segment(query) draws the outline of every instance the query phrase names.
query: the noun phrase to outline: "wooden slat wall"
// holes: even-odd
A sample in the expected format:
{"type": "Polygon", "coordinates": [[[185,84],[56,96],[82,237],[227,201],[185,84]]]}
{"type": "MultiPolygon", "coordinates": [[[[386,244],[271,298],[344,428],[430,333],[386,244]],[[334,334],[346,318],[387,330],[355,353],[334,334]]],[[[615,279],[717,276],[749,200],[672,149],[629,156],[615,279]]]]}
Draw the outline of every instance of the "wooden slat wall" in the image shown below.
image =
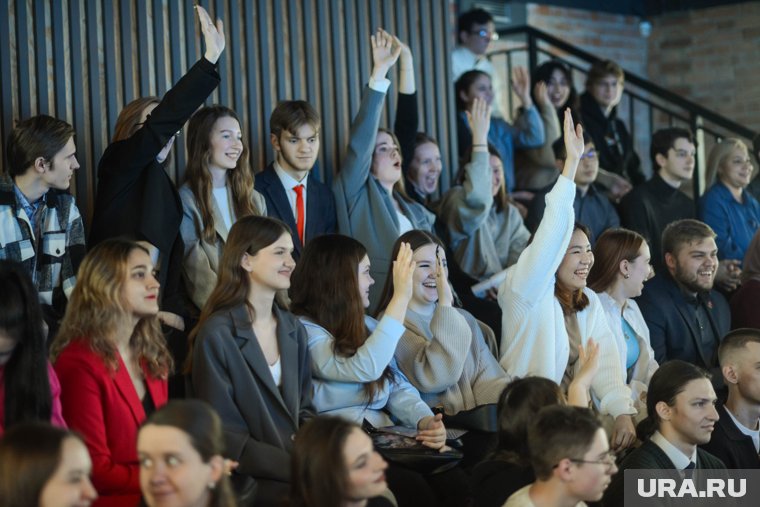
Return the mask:
{"type": "MultiPolygon", "coordinates": [[[[279,99],[306,99],[322,114],[322,147],[318,163],[320,179],[329,182],[339,166],[353,116],[357,111],[371,65],[369,34],[380,25],[407,42],[414,53],[420,109],[421,129],[439,140],[446,170],[442,176],[442,188],[447,188],[456,169],[456,141],[451,129],[454,120],[453,87],[448,78],[451,26],[448,0],[200,0],[200,4],[225,23],[227,46],[219,65],[222,83],[207,102],[224,104],[236,110],[242,119],[254,170],[261,170],[273,156],[268,137],[268,117],[279,99]]],[[[202,54],[202,44],[191,0],[0,0],[0,12],[9,14],[0,20],[0,132],[2,161],[5,165],[5,141],[16,121],[37,114],[50,114],[74,124],[81,168],[71,189],[85,218],[91,217],[98,160],[112,135],[117,115],[124,105],[138,96],[164,94],[202,54]]],[[[186,147],[181,137],[169,170],[176,181],[182,181],[186,147]]],[[[391,127],[396,103],[395,91],[392,87],[382,123],[391,127]]],[[[390,79],[398,82],[395,69],[390,79]]]]}

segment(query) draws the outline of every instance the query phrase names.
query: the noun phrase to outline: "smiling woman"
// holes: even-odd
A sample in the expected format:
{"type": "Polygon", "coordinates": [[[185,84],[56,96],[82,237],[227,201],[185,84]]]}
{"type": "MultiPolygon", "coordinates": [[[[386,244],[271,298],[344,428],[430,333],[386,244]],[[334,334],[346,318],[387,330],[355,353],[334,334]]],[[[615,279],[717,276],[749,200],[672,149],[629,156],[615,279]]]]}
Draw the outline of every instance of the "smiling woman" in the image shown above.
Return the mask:
{"type": "Polygon", "coordinates": [[[216,105],[202,108],[193,115],[189,122],[187,131],[188,163],[186,170],[186,181],[179,191],[183,208],[183,216],[180,230],[184,245],[183,270],[190,298],[198,309],[202,308],[216,284],[222,249],[232,226],[239,218],[250,215],[266,215],[266,206],[263,196],[254,189],[254,180],[239,120],[235,112],[224,106],[216,105]]]}

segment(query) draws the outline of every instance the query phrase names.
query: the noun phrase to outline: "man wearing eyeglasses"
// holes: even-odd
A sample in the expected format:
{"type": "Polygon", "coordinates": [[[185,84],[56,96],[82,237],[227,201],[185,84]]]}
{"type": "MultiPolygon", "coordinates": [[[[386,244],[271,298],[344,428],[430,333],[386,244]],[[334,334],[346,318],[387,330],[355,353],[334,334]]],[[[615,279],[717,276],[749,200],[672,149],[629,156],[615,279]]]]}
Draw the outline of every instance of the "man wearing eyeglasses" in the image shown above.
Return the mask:
{"type": "MultiPolygon", "coordinates": [[[[604,191],[595,183],[599,172],[599,158],[594,144],[589,135],[584,130],[584,137],[585,147],[574,180],[576,187],[576,194],[574,202],[575,220],[589,227],[591,234],[592,245],[602,232],[610,228],[619,227],[620,221],[617,212],[604,191]]],[[[532,201],[525,222],[529,230],[534,233],[543,216],[545,205],[545,196],[554,185],[554,183],[536,193],[536,197],[532,201]]],[[[563,139],[557,139],[552,146],[558,168],[563,168],[566,157],[566,151],[563,139]]]]}
{"type": "Polygon", "coordinates": [[[519,490],[509,497],[504,507],[526,507],[543,506],[556,507],[572,505],[579,507],[585,506],[587,501],[599,501],[617,470],[614,456],[610,450],[607,436],[599,421],[589,409],[569,406],[550,406],[541,410],[534,425],[529,427],[528,438],[532,467],[536,477],[535,482],[519,490]]]}
{"type": "Polygon", "coordinates": [[[501,117],[500,110],[500,102],[503,95],[503,88],[493,65],[486,55],[489,46],[492,41],[498,40],[498,35],[495,30],[495,26],[491,14],[484,10],[479,8],[462,13],[458,20],[458,34],[457,45],[452,54],[452,78],[455,83],[461,75],[470,70],[479,70],[487,73],[491,77],[495,100],[492,106],[492,116],[501,117]]]}

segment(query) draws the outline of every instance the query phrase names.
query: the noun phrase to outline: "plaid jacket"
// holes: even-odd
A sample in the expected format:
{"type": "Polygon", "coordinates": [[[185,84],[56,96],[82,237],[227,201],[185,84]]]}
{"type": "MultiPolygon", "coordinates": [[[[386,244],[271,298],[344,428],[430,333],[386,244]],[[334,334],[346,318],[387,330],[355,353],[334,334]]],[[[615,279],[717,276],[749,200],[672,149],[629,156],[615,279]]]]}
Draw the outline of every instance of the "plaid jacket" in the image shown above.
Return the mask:
{"type": "Polygon", "coordinates": [[[45,194],[45,209],[41,218],[42,229],[41,240],[35,243],[30,221],[22,205],[18,201],[13,188],[13,183],[6,178],[0,181],[0,258],[20,262],[32,277],[39,294],[41,304],[50,306],[58,317],[62,316],[68,298],[76,282],[76,273],[85,253],[85,239],[82,218],[72,196],[66,192],[52,189],[45,194]]]}

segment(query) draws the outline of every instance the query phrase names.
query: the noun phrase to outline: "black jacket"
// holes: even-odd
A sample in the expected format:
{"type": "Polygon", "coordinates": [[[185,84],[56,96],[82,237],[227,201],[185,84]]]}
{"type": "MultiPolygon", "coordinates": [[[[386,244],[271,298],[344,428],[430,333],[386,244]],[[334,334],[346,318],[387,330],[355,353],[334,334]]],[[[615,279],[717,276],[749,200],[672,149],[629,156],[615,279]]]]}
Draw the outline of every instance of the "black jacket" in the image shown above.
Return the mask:
{"type": "Polygon", "coordinates": [[[717,408],[720,418],[716,425],[709,443],[700,447],[722,460],[728,469],[760,469],[760,456],[756,450],[751,437],[741,432],[734,423],[723,404],[719,404],[717,408]]]}

